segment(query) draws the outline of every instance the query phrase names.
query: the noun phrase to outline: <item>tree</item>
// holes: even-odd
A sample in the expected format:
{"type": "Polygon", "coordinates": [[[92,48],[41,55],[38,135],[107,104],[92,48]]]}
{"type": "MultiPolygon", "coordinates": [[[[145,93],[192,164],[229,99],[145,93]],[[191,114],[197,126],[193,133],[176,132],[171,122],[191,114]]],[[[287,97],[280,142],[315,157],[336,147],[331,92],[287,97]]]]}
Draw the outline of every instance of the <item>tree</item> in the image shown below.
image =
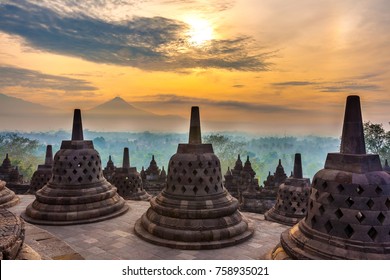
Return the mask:
{"type": "Polygon", "coordinates": [[[0,134],[0,157],[5,157],[6,153],[8,153],[11,160],[11,164],[16,166],[17,165],[21,174],[23,174],[25,179],[30,179],[37,166],[43,159],[38,158],[35,153],[39,145],[39,140],[32,140],[28,138],[20,136],[15,133],[0,134]]]}
{"type": "Polygon", "coordinates": [[[379,154],[382,159],[388,159],[390,155],[390,131],[385,131],[382,124],[374,124],[369,121],[364,123],[364,127],[365,141],[367,151],[375,154],[379,154]]]}

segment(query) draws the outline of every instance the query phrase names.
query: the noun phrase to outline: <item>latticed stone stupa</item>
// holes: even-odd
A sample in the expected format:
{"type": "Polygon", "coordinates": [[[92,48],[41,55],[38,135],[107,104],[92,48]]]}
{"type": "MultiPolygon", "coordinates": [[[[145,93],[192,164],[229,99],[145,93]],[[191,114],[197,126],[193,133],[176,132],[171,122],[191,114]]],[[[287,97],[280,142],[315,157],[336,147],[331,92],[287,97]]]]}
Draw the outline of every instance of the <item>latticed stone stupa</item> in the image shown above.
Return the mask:
{"type": "Polygon", "coordinates": [[[303,178],[301,154],[297,153],[294,159],[294,171],[292,177],[287,178],[284,183],[279,186],[276,203],[265,215],[265,219],[268,220],[288,225],[294,225],[307,215],[307,204],[310,192],[310,178],[303,178]]]}
{"type": "Polygon", "coordinates": [[[31,179],[29,193],[35,194],[35,192],[42,188],[50,180],[52,175],[53,159],[52,146],[48,144],[46,148],[45,163],[41,165],[38,165],[38,169],[35,171],[31,179]]]}
{"type": "Polygon", "coordinates": [[[0,180],[0,208],[7,208],[11,207],[15,205],[20,201],[18,196],[12,191],[6,187],[6,182],[0,180]]]}
{"type": "Polygon", "coordinates": [[[281,248],[276,248],[272,254],[272,258],[278,258],[285,253],[285,257],[296,259],[390,259],[390,175],[383,170],[378,154],[366,154],[359,96],[348,96],[346,105],[340,153],[329,153],[326,160],[324,169],[317,172],[313,179],[308,212],[305,218],[291,229],[281,234],[281,248]]]}
{"type": "Polygon", "coordinates": [[[107,162],[106,166],[103,171],[103,174],[105,178],[109,181],[111,181],[112,177],[115,172],[116,168],[112,160],[112,158],[110,154],[109,156],[109,160],[107,162]]]}
{"type": "Polygon", "coordinates": [[[95,222],[119,216],[127,211],[128,207],[123,199],[117,194],[117,190],[104,178],[101,166],[101,160],[99,154],[94,148],[93,142],[88,140],[84,140],[83,135],[81,116],[81,111],[77,108],[74,112],[72,140],[66,140],[62,141],[60,150],[55,154],[54,159],[52,176],[48,183],[40,190],[36,192],[36,198],[34,202],[27,206],[26,210],[22,214],[23,219],[31,223],[39,224],[58,225],[65,225],[95,222]]]}
{"type": "Polygon", "coordinates": [[[199,111],[199,107],[192,107],[189,138],[189,144],[179,144],[177,153],[172,156],[169,163],[166,187],[159,195],[151,200],[151,206],[143,216],[136,222],[135,231],[140,238],[152,243],[169,247],[185,249],[214,249],[234,245],[249,239],[253,234],[253,230],[246,220],[238,210],[238,201],[229,194],[223,186],[220,162],[214,152],[211,144],[202,144],[199,111]]]}
{"type": "Polygon", "coordinates": [[[111,183],[117,187],[119,195],[126,199],[133,200],[149,200],[151,197],[143,188],[142,180],[140,174],[137,172],[136,167],[130,167],[130,163],[129,150],[128,148],[124,148],[123,161],[122,168],[116,168],[114,174],[113,174],[111,183]]]}

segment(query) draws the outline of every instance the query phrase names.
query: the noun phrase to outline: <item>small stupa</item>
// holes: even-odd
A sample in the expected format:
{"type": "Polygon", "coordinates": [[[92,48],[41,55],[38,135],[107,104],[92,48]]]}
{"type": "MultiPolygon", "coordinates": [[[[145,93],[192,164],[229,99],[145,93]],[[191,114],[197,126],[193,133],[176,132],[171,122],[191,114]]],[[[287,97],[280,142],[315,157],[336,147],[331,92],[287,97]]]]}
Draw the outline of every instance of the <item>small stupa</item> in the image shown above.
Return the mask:
{"type": "Polygon", "coordinates": [[[191,114],[189,144],[179,144],[177,151],[170,159],[168,167],[167,184],[161,193],[150,201],[151,206],[135,224],[135,232],[140,238],[155,244],[174,248],[187,249],[212,249],[235,245],[248,239],[253,235],[253,228],[249,226],[247,221],[238,210],[238,201],[229,194],[223,186],[220,162],[214,152],[211,144],[202,144],[201,137],[201,131],[199,111],[199,107],[192,107],[191,114]]]}
{"type": "Polygon", "coordinates": [[[124,148],[122,168],[117,168],[113,174],[111,183],[117,187],[119,195],[126,199],[133,200],[148,200],[152,197],[144,190],[141,176],[137,171],[136,167],[131,167],[130,165],[129,148],[124,148]]]}
{"type": "Polygon", "coordinates": [[[128,207],[123,199],[117,194],[117,190],[104,178],[101,165],[101,160],[99,154],[94,148],[93,142],[88,140],[84,140],[82,127],[81,112],[79,109],[75,109],[74,114],[72,136],[71,140],[62,140],[61,149],[54,155],[53,172],[52,177],[46,185],[35,194],[36,198],[34,202],[27,206],[26,210],[21,214],[22,218],[28,222],[36,224],[57,225],[66,225],[96,222],[112,218],[125,213],[128,209],[128,207]]]}
{"type": "Polygon", "coordinates": [[[31,179],[29,193],[34,194],[46,184],[47,184],[51,177],[52,176],[53,160],[52,145],[47,145],[46,150],[45,160],[44,164],[40,165],[38,165],[38,169],[35,171],[31,179]]]}
{"type": "Polygon", "coordinates": [[[270,256],[275,259],[281,258],[302,259],[375,259],[390,260],[390,175],[383,170],[378,154],[366,154],[360,102],[359,96],[348,96],[346,104],[341,144],[339,153],[328,153],[324,168],[314,175],[308,206],[308,212],[305,218],[289,230],[281,233],[281,247],[277,246],[270,256]]]}
{"type": "Polygon", "coordinates": [[[109,156],[109,160],[107,162],[106,166],[103,171],[103,174],[106,179],[110,182],[114,173],[115,173],[116,168],[112,160],[112,158],[110,154],[109,156]]]}
{"type": "Polygon", "coordinates": [[[291,226],[294,225],[307,215],[307,204],[310,192],[310,178],[303,178],[301,154],[297,153],[294,159],[294,171],[291,177],[287,178],[284,183],[279,186],[276,203],[269,211],[265,213],[265,219],[271,221],[291,226]]]}

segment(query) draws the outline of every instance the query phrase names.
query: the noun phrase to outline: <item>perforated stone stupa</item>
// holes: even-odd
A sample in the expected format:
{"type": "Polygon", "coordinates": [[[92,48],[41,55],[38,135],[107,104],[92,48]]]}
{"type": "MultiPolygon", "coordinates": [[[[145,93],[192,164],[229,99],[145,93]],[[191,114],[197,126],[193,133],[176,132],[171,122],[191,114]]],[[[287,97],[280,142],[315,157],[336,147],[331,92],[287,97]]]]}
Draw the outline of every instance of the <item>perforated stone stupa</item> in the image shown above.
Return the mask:
{"type": "Polygon", "coordinates": [[[19,197],[12,191],[6,187],[6,182],[0,180],[0,208],[7,208],[11,207],[15,205],[19,202],[19,197]]]}
{"type": "Polygon", "coordinates": [[[286,179],[284,183],[279,186],[276,203],[269,211],[265,213],[265,219],[287,225],[294,225],[307,215],[307,205],[310,192],[310,178],[303,178],[301,154],[297,153],[294,160],[294,169],[293,176],[286,179]]]}
{"type": "Polygon", "coordinates": [[[122,168],[116,168],[116,169],[112,177],[112,183],[117,187],[119,195],[126,199],[133,200],[149,200],[151,197],[143,188],[142,180],[140,174],[137,172],[136,167],[130,167],[130,163],[129,150],[128,148],[124,148],[123,161],[122,168]]]}
{"type": "Polygon", "coordinates": [[[116,168],[112,160],[112,159],[111,155],[110,155],[105,168],[104,167],[103,173],[104,177],[109,181],[113,180],[112,179],[112,177],[115,172],[116,168]]]}
{"type": "Polygon", "coordinates": [[[123,199],[117,193],[116,188],[109,183],[103,176],[101,165],[101,160],[98,152],[94,148],[93,142],[88,140],[84,140],[83,135],[81,116],[80,109],[75,109],[74,114],[72,140],[62,140],[61,149],[54,155],[53,172],[52,176],[49,181],[43,188],[36,192],[36,198],[34,202],[27,206],[26,210],[22,214],[23,219],[31,223],[53,225],[65,225],[95,222],[115,217],[125,213],[128,209],[128,207],[123,199]]]}
{"type": "Polygon", "coordinates": [[[156,162],[154,155],[152,155],[152,158],[150,162],[149,166],[145,171],[143,167],[141,171],[141,176],[144,188],[148,193],[154,196],[159,194],[165,186],[166,182],[166,173],[163,166],[161,171],[156,162]]]}
{"type": "Polygon", "coordinates": [[[38,165],[38,168],[34,173],[31,179],[29,193],[35,194],[38,190],[42,188],[51,179],[52,173],[53,163],[53,159],[52,146],[48,144],[46,148],[45,163],[41,165],[38,165]]]}
{"type": "Polygon", "coordinates": [[[187,249],[214,249],[234,245],[249,239],[253,234],[253,228],[249,226],[247,221],[238,210],[238,201],[229,194],[223,186],[220,162],[214,152],[211,144],[202,144],[199,111],[199,107],[192,107],[189,138],[189,144],[179,144],[177,151],[171,158],[169,163],[166,187],[159,195],[151,200],[151,206],[136,223],[135,232],[140,238],[155,244],[174,248],[187,249]]]}
{"type": "MultiPolygon", "coordinates": [[[[366,154],[359,96],[348,96],[346,105],[340,153],[328,153],[324,168],[315,174],[313,180],[307,216],[291,229],[281,234],[281,246],[290,258],[301,259],[390,259],[390,175],[383,170],[378,154],[366,154]]],[[[272,254],[272,258],[277,258],[282,248],[276,248],[272,254]]]]}

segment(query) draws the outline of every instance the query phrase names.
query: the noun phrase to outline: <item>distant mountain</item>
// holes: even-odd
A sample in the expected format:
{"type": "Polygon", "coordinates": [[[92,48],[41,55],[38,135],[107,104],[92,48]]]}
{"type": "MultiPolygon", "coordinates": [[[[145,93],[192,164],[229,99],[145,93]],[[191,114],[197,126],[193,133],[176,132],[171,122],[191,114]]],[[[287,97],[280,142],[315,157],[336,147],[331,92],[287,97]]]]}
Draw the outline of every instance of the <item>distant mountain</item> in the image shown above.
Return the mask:
{"type": "Polygon", "coordinates": [[[186,121],[181,117],[173,115],[159,115],[137,108],[130,104],[120,97],[115,97],[115,98],[97,106],[89,110],[84,111],[85,126],[92,130],[115,131],[144,131],[148,130],[155,131],[174,131],[177,129],[181,129],[186,126],[186,121]]]}
{"type": "Polygon", "coordinates": [[[37,114],[37,113],[41,114],[46,111],[51,112],[55,111],[54,110],[53,108],[48,107],[38,104],[30,102],[24,100],[19,98],[13,97],[3,94],[0,93],[0,115],[28,115],[37,114]]]}

